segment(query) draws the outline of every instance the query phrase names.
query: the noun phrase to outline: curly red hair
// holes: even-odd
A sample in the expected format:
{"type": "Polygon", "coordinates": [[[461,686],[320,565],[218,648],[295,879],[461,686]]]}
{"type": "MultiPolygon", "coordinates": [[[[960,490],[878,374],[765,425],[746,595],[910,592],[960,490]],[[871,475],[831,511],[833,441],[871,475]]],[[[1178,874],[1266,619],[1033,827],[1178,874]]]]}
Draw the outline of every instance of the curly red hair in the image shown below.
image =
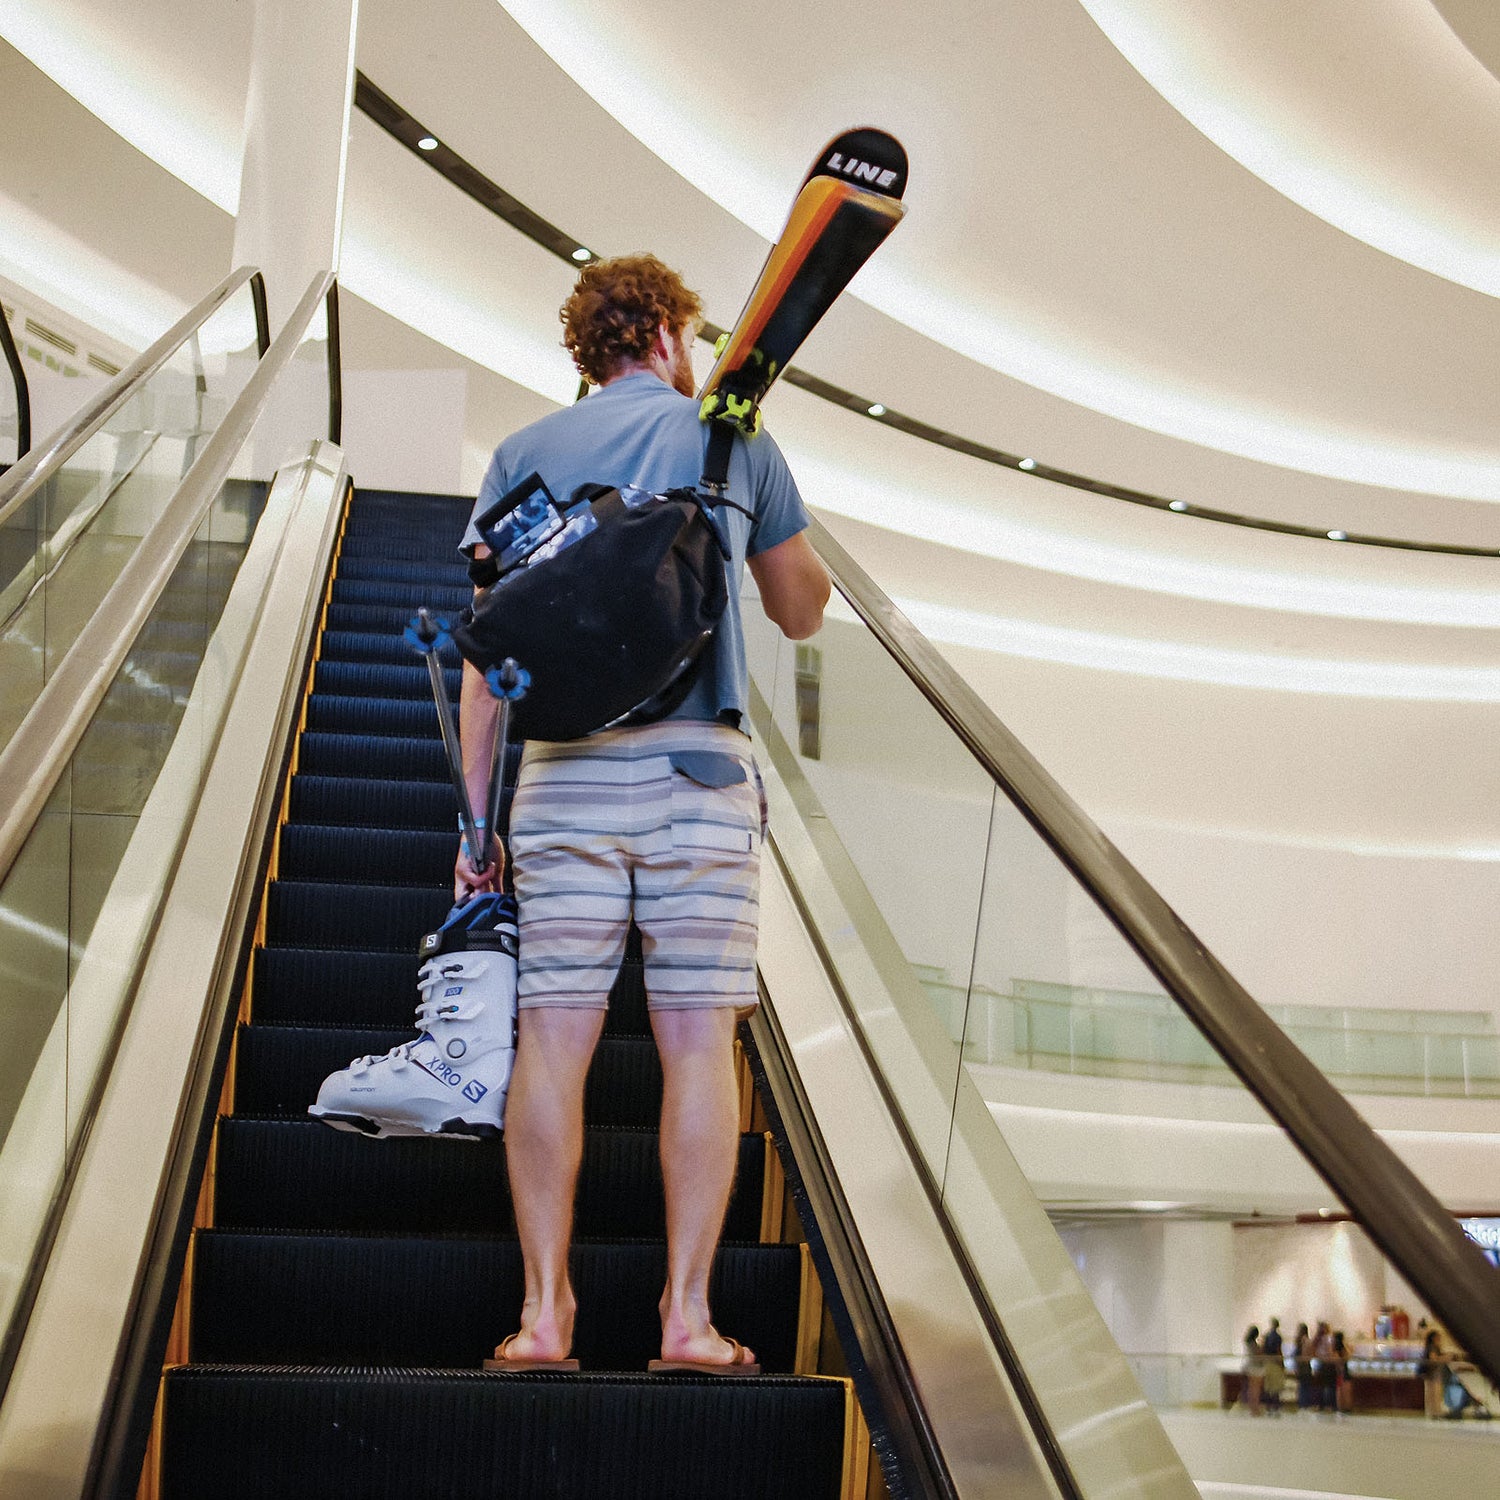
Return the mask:
{"type": "Polygon", "coordinates": [[[639,363],[648,357],[660,326],[675,331],[702,320],[702,305],[699,296],[687,288],[678,274],[653,255],[641,254],[597,260],[584,268],[559,314],[564,327],[563,341],[582,377],[597,386],[614,377],[623,365],[639,363]]]}

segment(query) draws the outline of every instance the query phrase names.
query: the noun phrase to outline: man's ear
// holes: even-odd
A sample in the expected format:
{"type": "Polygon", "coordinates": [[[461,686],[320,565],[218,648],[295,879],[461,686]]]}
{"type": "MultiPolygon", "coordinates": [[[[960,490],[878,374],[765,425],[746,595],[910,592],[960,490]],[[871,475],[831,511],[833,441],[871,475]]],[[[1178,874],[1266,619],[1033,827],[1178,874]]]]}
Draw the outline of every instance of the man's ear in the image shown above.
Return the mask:
{"type": "Polygon", "coordinates": [[[672,346],[673,332],[666,323],[662,322],[658,326],[655,342],[653,348],[653,353],[669,365],[673,357],[672,346]]]}

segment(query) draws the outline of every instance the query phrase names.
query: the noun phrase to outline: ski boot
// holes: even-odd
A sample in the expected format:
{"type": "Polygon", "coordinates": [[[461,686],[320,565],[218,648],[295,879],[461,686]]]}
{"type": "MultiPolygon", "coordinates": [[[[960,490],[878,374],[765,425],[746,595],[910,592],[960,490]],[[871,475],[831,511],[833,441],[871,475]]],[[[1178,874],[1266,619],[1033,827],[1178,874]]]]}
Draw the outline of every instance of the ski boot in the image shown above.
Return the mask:
{"type": "Polygon", "coordinates": [[[515,905],[512,897],[484,894],[454,907],[440,929],[422,939],[418,986],[422,999],[416,1014],[420,1035],[383,1055],[358,1058],[326,1079],[309,1114],[336,1128],[377,1138],[424,1135],[476,1140],[499,1138],[514,1057],[516,1006],[517,940],[515,905]]]}

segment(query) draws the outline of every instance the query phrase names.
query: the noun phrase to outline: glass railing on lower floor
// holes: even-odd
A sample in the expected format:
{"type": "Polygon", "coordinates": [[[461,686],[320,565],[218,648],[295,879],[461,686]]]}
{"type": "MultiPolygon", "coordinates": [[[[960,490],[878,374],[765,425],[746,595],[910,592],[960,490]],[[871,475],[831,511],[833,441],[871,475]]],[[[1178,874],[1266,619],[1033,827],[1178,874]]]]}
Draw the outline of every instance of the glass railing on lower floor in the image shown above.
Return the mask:
{"type": "MultiPolygon", "coordinates": [[[[1163,1081],[1232,1083],[1226,1064],[1166,995],[1093,988],[1045,980],[1012,978],[1004,989],[962,985],[928,966],[913,965],[925,990],[956,1040],[968,1014],[967,1060],[994,1067],[1163,1081]]],[[[1337,1008],[1270,1004],[1265,1011],[1321,1070],[1349,1093],[1479,1098],[1500,1098],[1500,1040],[1492,1012],[1337,1008]]]]}

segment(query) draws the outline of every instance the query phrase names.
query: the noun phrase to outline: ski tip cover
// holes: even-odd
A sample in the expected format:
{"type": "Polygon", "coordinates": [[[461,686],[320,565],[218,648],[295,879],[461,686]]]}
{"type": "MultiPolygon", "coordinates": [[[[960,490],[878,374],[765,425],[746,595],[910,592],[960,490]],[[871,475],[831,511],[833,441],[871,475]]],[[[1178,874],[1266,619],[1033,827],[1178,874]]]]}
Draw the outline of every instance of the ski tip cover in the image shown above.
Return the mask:
{"type": "Polygon", "coordinates": [[[908,163],[905,150],[893,135],[873,127],[860,127],[842,133],[829,142],[820,155],[806,180],[826,176],[850,182],[866,190],[899,200],[903,197],[908,178],[908,163]]]}

